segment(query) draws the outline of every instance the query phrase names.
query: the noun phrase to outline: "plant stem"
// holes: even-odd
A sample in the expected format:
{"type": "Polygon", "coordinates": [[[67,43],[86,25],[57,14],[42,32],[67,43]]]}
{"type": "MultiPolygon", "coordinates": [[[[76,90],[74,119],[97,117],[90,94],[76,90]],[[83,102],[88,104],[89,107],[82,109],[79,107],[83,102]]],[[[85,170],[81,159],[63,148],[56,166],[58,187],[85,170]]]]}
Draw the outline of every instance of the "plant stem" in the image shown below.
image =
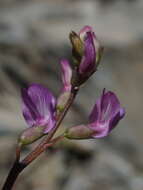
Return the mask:
{"type": "Polygon", "coordinates": [[[35,150],[23,159],[21,163],[24,165],[25,165],[25,168],[27,166],[33,161],[43,152],[49,147],[52,146],[57,142],[63,139],[65,137],[63,136],[58,136],[58,137],[49,142],[49,141],[43,143],[40,147],[41,148],[35,148],[35,150]]]}
{"type": "Polygon", "coordinates": [[[50,146],[54,145],[55,143],[63,138],[64,138],[64,136],[60,136],[56,138],[51,141],[50,141],[59,127],[64,118],[66,114],[73,102],[79,89],[78,87],[73,87],[71,91],[71,93],[66,105],[63,111],[59,116],[57,120],[56,126],[55,127],[43,141],[30,153],[20,162],[19,161],[20,152],[17,149],[16,155],[17,153],[17,158],[10,171],[7,178],[5,183],[2,189],[3,190],[11,190],[16,180],[19,175],[23,170],[26,167],[33,161],[43,152],[50,146]]]}
{"type": "MultiPolygon", "coordinates": [[[[17,161],[17,157],[16,160],[13,165],[13,166],[10,171],[6,181],[4,185],[2,190],[11,190],[17,178],[24,168],[28,166],[22,162],[17,161]]],[[[39,151],[35,158],[43,152],[43,149],[45,149],[49,147],[54,145],[57,142],[63,139],[65,137],[62,135],[60,136],[59,136],[54,139],[47,144],[46,144],[42,147],[44,148],[40,150],[42,151],[39,151]]],[[[29,163],[33,162],[31,161],[33,160],[29,160],[29,163]]]]}
{"type": "Polygon", "coordinates": [[[16,180],[20,173],[25,167],[23,164],[16,161],[15,161],[12,168],[11,169],[8,176],[2,189],[3,190],[11,190],[16,180]]]}

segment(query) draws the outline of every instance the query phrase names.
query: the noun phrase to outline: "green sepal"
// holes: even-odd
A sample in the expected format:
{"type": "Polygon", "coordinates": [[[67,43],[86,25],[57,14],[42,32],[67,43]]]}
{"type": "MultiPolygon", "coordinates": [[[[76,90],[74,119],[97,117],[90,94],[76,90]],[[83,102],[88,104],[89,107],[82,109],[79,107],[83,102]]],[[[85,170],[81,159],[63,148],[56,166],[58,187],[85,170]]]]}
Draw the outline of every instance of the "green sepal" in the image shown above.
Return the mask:
{"type": "Polygon", "coordinates": [[[22,132],[20,136],[19,135],[18,144],[20,144],[21,146],[26,145],[27,145],[31,144],[45,135],[44,130],[45,130],[45,126],[34,126],[29,128],[28,128],[22,132]]]}

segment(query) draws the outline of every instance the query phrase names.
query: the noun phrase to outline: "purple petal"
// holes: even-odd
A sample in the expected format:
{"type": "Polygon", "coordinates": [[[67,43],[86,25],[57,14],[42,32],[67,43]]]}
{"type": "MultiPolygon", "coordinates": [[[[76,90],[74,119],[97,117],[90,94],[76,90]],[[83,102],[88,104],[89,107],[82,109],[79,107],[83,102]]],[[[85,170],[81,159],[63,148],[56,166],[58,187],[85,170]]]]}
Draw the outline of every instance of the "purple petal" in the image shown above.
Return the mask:
{"type": "Polygon", "coordinates": [[[79,69],[80,74],[91,72],[93,71],[96,65],[95,63],[96,59],[96,55],[94,43],[92,34],[91,32],[87,32],[86,37],[84,41],[84,53],[79,69]]]}
{"type": "Polygon", "coordinates": [[[111,131],[125,115],[125,111],[124,108],[121,108],[120,103],[117,97],[114,93],[109,91],[107,92],[106,93],[104,88],[102,95],[97,101],[89,117],[89,123],[90,121],[89,127],[96,132],[94,133],[93,137],[96,138],[100,138],[108,135],[111,131]]]}
{"type": "Polygon", "coordinates": [[[71,89],[71,82],[72,74],[72,70],[68,61],[69,60],[64,59],[60,61],[62,74],[62,79],[64,87],[63,90],[66,91],[70,91],[71,89]]]}
{"type": "Polygon", "coordinates": [[[28,89],[28,94],[37,108],[37,109],[39,112],[41,116],[48,116],[46,115],[50,112],[48,111],[52,112],[56,110],[54,110],[55,108],[56,100],[50,91],[46,88],[39,84],[32,84],[28,89]]]}
{"type": "Polygon", "coordinates": [[[91,112],[89,116],[89,119],[90,123],[95,122],[99,120],[101,110],[100,107],[101,101],[100,103],[101,99],[98,99],[91,112]]]}
{"type": "Polygon", "coordinates": [[[110,121],[109,126],[109,131],[111,131],[118,123],[125,115],[125,109],[124,108],[120,108],[120,109],[113,117],[110,121]]]}
{"type": "Polygon", "coordinates": [[[27,89],[22,89],[21,94],[22,92],[22,98],[23,102],[22,105],[23,115],[25,119],[29,126],[33,126],[35,123],[36,119],[40,117],[40,115],[35,105],[32,101],[28,94],[28,93],[27,89]]]}
{"type": "Polygon", "coordinates": [[[96,51],[97,52],[99,48],[99,41],[98,41],[94,32],[91,26],[85,26],[80,30],[79,35],[82,41],[84,41],[86,37],[87,33],[91,33],[94,43],[96,51]]]}
{"type": "Polygon", "coordinates": [[[105,93],[104,93],[102,97],[101,106],[101,114],[100,118],[101,116],[100,120],[103,121],[105,121],[111,119],[113,115],[114,115],[119,111],[120,107],[120,103],[117,97],[113,92],[109,91],[105,93]]]}
{"type": "Polygon", "coordinates": [[[91,123],[93,124],[89,124],[89,128],[90,128],[95,131],[92,136],[94,138],[101,138],[107,136],[109,133],[109,127],[108,123],[91,123]]]}
{"type": "Polygon", "coordinates": [[[92,27],[90,26],[85,26],[80,30],[79,35],[82,40],[83,40],[87,32],[93,32],[92,27]]]}
{"type": "Polygon", "coordinates": [[[103,101],[104,93],[105,95],[105,90],[104,88],[101,96],[102,97],[99,97],[97,101],[96,102],[96,103],[93,108],[89,116],[89,119],[90,123],[96,122],[100,119],[101,115],[101,102],[103,101]]]}
{"type": "Polygon", "coordinates": [[[55,121],[55,111],[56,101],[54,97],[50,91],[46,88],[41,85],[37,84],[34,84],[29,87],[30,88],[25,89],[22,91],[23,107],[23,114],[26,121],[29,125],[30,126],[35,126],[39,125],[43,126],[43,125],[47,126],[45,130],[45,134],[46,133],[54,127],[55,121]]]}
{"type": "Polygon", "coordinates": [[[111,119],[110,123],[109,121],[96,123],[96,122],[89,124],[89,127],[93,130],[95,131],[93,135],[91,136],[94,138],[101,138],[106,136],[109,135],[109,134],[111,131],[118,123],[124,116],[125,114],[125,110],[122,108],[121,107],[118,113],[116,113],[116,115],[111,119]]]}

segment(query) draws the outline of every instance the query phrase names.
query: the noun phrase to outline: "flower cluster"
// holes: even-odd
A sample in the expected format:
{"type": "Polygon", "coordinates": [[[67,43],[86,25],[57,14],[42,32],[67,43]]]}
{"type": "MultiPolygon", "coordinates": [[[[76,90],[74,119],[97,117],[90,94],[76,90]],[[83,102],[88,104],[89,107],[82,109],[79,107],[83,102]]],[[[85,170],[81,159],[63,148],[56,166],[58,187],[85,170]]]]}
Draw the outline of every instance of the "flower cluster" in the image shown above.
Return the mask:
{"type": "MultiPolygon", "coordinates": [[[[74,62],[72,66],[70,64],[68,60],[64,59],[60,61],[63,87],[62,86],[61,92],[58,98],[56,99],[49,89],[39,84],[31,84],[28,88],[22,89],[22,103],[23,115],[29,127],[25,130],[23,132],[19,138],[19,143],[24,146],[33,142],[52,131],[55,128],[58,116],[63,112],[67,103],[73,88],[78,88],[97,70],[103,50],[95,34],[90,26],[85,26],[78,34],[74,32],[70,32],[70,38],[72,46],[72,53],[74,62]]],[[[89,116],[89,120],[87,124],[83,124],[69,128],[65,131],[64,136],[69,139],[78,139],[101,138],[107,136],[111,131],[124,116],[126,111],[120,106],[120,102],[114,92],[108,91],[106,93],[105,88],[102,94],[97,101],[94,106],[89,116]]]]}

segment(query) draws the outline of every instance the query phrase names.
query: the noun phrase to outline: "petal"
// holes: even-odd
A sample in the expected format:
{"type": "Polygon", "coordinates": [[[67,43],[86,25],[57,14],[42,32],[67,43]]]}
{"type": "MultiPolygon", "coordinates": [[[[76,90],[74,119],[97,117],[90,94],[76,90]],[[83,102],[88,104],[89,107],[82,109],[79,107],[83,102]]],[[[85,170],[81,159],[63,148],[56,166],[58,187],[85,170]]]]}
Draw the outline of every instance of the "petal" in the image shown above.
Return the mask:
{"type": "Polygon", "coordinates": [[[63,90],[66,91],[70,91],[71,89],[71,82],[72,74],[72,70],[70,66],[69,61],[65,59],[64,59],[60,61],[62,74],[62,79],[64,87],[63,90]]]}
{"type": "Polygon", "coordinates": [[[84,40],[84,38],[87,32],[93,32],[92,27],[87,25],[88,26],[85,26],[80,30],[79,35],[82,40],[84,40]]]}
{"type": "Polygon", "coordinates": [[[55,113],[54,115],[50,115],[52,116],[46,119],[48,120],[46,121],[47,120],[43,121],[43,123],[46,127],[44,131],[44,134],[46,134],[52,129],[55,127],[56,120],[55,119],[55,113]],[[45,121],[45,125],[44,123],[45,121]]]}
{"type": "Polygon", "coordinates": [[[96,65],[95,63],[96,59],[96,55],[94,43],[93,37],[91,32],[87,32],[86,37],[84,41],[84,54],[82,59],[81,62],[79,69],[80,74],[86,73],[94,71],[96,65]]]}
{"type": "Polygon", "coordinates": [[[103,100],[103,98],[105,93],[105,89],[104,87],[101,97],[99,97],[97,101],[96,102],[96,103],[93,108],[89,116],[89,119],[90,123],[96,122],[100,119],[101,111],[101,103],[103,100]]]}
{"type": "Polygon", "coordinates": [[[25,119],[29,126],[31,126],[35,125],[35,123],[38,117],[39,119],[40,117],[40,115],[35,105],[32,101],[28,94],[28,90],[27,89],[23,89],[21,90],[22,98],[22,102],[23,100],[22,105],[23,115],[25,119]]]}
{"type": "Polygon", "coordinates": [[[101,138],[106,136],[110,133],[109,128],[109,123],[108,122],[106,123],[95,123],[89,124],[89,128],[90,128],[95,131],[94,132],[92,135],[93,138],[101,138]]]}
{"type": "Polygon", "coordinates": [[[125,115],[125,111],[122,107],[118,113],[116,113],[116,114],[109,123],[109,121],[103,122],[105,123],[99,122],[101,123],[96,122],[98,123],[93,123],[89,124],[89,126],[93,131],[94,129],[94,134],[91,136],[94,138],[101,138],[106,136],[109,135],[109,134],[111,131],[118,123],[124,116],[125,115]]]}
{"type": "Polygon", "coordinates": [[[33,118],[33,116],[31,112],[27,106],[23,103],[22,105],[23,115],[25,119],[25,120],[30,127],[31,127],[35,125],[36,125],[36,120],[37,119],[33,118]]]}
{"type": "Polygon", "coordinates": [[[23,107],[23,114],[26,121],[29,125],[29,126],[40,125],[45,125],[47,126],[46,131],[50,130],[53,126],[54,126],[55,122],[54,116],[55,112],[56,101],[54,97],[50,91],[46,88],[41,85],[37,84],[32,84],[29,88],[25,89],[22,91],[23,107]]]}
{"type": "Polygon", "coordinates": [[[100,116],[101,108],[100,110],[101,99],[98,99],[91,112],[89,116],[89,119],[90,123],[98,121],[98,120],[100,116]]]}
{"type": "Polygon", "coordinates": [[[41,116],[48,116],[46,115],[50,112],[48,111],[52,112],[55,111],[56,100],[55,98],[50,91],[46,88],[39,84],[32,84],[28,89],[28,94],[37,108],[37,109],[39,112],[41,116]]]}
{"type": "Polygon", "coordinates": [[[109,91],[107,92],[106,93],[104,88],[102,95],[97,101],[89,117],[89,123],[90,121],[89,127],[96,132],[93,135],[94,138],[100,138],[108,135],[111,131],[125,115],[125,109],[120,106],[120,103],[117,97],[114,93],[109,91]]]}
{"type": "Polygon", "coordinates": [[[125,115],[125,109],[124,108],[120,108],[119,112],[116,113],[110,121],[109,126],[109,131],[111,131],[118,123],[125,115]]]}
{"type": "Polygon", "coordinates": [[[84,41],[85,38],[88,32],[90,32],[92,36],[95,49],[96,55],[96,61],[99,65],[99,61],[103,52],[103,47],[101,47],[100,43],[97,38],[91,26],[85,26],[80,30],[79,35],[82,41],[84,41]]]}
{"type": "Polygon", "coordinates": [[[102,97],[101,106],[101,114],[100,118],[101,116],[100,120],[102,121],[106,121],[112,118],[112,116],[116,114],[120,109],[120,103],[117,97],[113,92],[109,91],[105,93],[104,93],[102,97]]]}

